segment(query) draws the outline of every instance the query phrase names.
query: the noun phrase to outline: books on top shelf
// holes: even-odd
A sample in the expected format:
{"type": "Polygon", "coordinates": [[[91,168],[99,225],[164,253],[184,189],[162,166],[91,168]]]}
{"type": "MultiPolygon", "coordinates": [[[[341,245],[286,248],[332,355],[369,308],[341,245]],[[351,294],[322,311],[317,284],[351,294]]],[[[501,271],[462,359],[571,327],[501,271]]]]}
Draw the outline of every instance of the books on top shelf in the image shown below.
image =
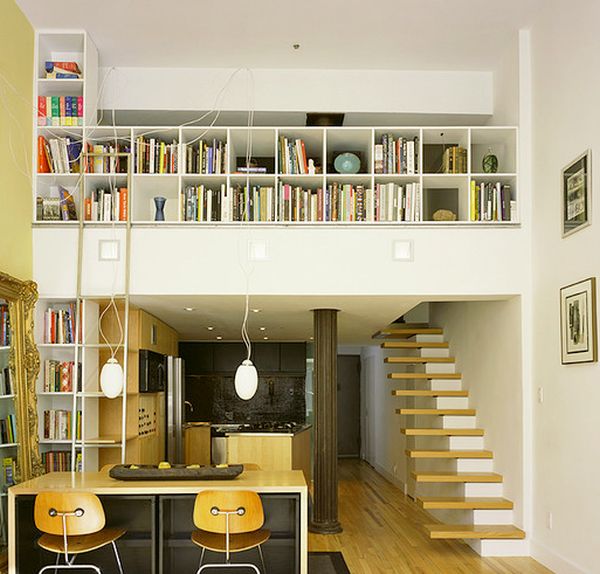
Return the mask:
{"type": "MultiPolygon", "coordinates": [[[[111,155],[102,156],[98,155],[93,155],[84,157],[85,172],[96,174],[117,174],[115,173],[127,174],[128,170],[128,162],[127,158],[123,156],[111,155]]],[[[105,154],[130,153],[131,149],[129,143],[105,144],[93,144],[88,142],[86,145],[86,152],[93,154],[105,154]]]]}
{"type": "Polygon", "coordinates": [[[76,304],[73,302],[65,304],[63,307],[57,309],[50,307],[44,312],[44,342],[48,344],[75,344],[76,304]]]}
{"type": "Polygon", "coordinates": [[[302,139],[288,139],[287,137],[281,136],[279,139],[279,172],[283,174],[308,174],[309,172],[305,144],[302,139]]]}
{"type": "Polygon", "coordinates": [[[72,435],[72,415],[71,411],[62,409],[53,409],[49,410],[45,410],[43,417],[43,438],[47,440],[70,440],[72,435]]]}
{"type": "Polygon", "coordinates": [[[76,373],[74,361],[61,361],[50,359],[44,360],[44,375],[43,392],[72,392],[74,388],[74,381],[76,376],[79,388],[81,385],[81,363],[78,363],[78,368],[76,373]]]}
{"type": "Polygon", "coordinates": [[[0,396],[15,395],[14,381],[10,367],[6,365],[0,372],[0,396]]]}
{"type": "Polygon", "coordinates": [[[80,161],[82,146],[81,141],[74,141],[67,137],[63,138],[51,138],[47,139],[40,135],[38,138],[37,157],[38,173],[74,174],[80,172],[80,161]]]}
{"type": "Polygon", "coordinates": [[[58,451],[52,451],[41,453],[42,461],[46,473],[52,472],[71,471],[71,450],[60,450],[58,451]]]}
{"type": "Polygon", "coordinates": [[[419,172],[418,165],[418,137],[410,138],[401,137],[395,138],[393,134],[384,134],[381,138],[381,143],[375,144],[374,151],[374,158],[375,162],[374,166],[376,174],[402,174],[413,175],[419,172]]]}
{"type": "Polygon", "coordinates": [[[46,79],[82,79],[82,74],[77,62],[71,61],[45,61],[45,75],[46,79]]]}
{"type": "Polygon", "coordinates": [[[97,222],[102,221],[106,222],[115,221],[127,221],[129,204],[128,197],[128,188],[124,187],[119,188],[105,189],[100,189],[92,190],[89,196],[84,199],[84,220],[97,222]]]}
{"type": "Polygon", "coordinates": [[[36,201],[36,221],[78,221],[77,210],[74,197],[68,189],[62,186],[51,186],[51,192],[54,195],[46,196],[37,196],[36,201]]]}
{"type": "Polygon", "coordinates": [[[148,139],[144,136],[138,136],[135,141],[135,172],[139,174],[174,174],[178,173],[178,144],[176,139],[169,143],[153,137],[148,139]]]}
{"type": "Polygon", "coordinates": [[[185,171],[189,174],[224,174],[227,170],[227,144],[214,138],[211,143],[203,140],[193,143],[183,143],[183,152],[185,160],[185,171]]]}
{"type": "Polygon", "coordinates": [[[446,174],[462,174],[467,172],[467,150],[460,146],[452,146],[445,149],[442,158],[442,172],[446,174]]]}
{"type": "Polygon", "coordinates": [[[0,442],[3,444],[17,443],[16,416],[13,414],[8,414],[6,418],[0,420],[0,442]]]}
{"type": "Polygon", "coordinates": [[[0,304],[0,347],[5,347],[10,346],[10,339],[11,335],[10,326],[9,309],[7,304],[0,304]]]}
{"type": "Polygon", "coordinates": [[[516,221],[516,202],[511,200],[511,186],[500,182],[484,182],[478,183],[474,180],[471,180],[470,188],[469,209],[469,221],[516,221]]]}
{"type": "Polygon", "coordinates": [[[83,96],[38,96],[37,115],[38,126],[51,126],[55,127],[68,126],[72,127],[79,126],[83,126],[83,96]]]}

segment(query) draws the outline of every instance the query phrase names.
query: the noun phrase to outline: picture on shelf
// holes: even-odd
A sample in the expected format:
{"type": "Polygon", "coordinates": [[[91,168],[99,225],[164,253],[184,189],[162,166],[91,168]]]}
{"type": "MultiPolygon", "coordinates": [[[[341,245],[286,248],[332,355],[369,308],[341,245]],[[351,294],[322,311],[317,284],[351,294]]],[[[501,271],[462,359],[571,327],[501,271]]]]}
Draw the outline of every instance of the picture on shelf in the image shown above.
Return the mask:
{"type": "Polygon", "coordinates": [[[589,362],[595,362],[597,357],[596,306],[596,281],[593,277],[565,287],[560,290],[561,310],[561,362],[565,364],[589,362]]]}
{"type": "Polygon", "coordinates": [[[591,174],[591,151],[587,150],[566,166],[562,171],[562,196],[563,202],[562,235],[566,237],[590,224],[591,174]]]}

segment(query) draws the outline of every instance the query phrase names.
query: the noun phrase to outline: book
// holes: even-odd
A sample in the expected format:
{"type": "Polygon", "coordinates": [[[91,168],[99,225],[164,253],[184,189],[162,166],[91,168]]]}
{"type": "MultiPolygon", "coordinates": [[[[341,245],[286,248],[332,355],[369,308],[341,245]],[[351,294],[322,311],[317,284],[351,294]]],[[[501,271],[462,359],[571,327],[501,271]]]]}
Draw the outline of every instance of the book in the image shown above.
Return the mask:
{"type": "Polygon", "coordinates": [[[7,489],[15,484],[15,459],[12,457],[3,457],[3,465],[2,463],[3,471],[3,490],[5,493],[7,489]]]}
{"type": "Polygon", "coordinates": [[[45,61],[45,68],[46,79],[82,79],[82,74],[77,62],[68,61],[45,61]]]}
{"type": "Polygon", "coordinates": [[[76,221],[78,220],[76,207],[74,199],[72,194],[64,186],[59,186],[60,202],[62,221],[76,221]]]}

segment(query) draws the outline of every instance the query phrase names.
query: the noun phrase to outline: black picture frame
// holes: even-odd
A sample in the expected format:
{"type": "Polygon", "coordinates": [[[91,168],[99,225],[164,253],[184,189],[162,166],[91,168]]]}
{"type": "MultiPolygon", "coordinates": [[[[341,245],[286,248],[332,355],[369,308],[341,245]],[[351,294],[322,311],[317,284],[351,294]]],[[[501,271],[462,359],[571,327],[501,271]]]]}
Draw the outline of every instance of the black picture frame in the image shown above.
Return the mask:
{"type": "Polygon", "coordinates": [[[562,237],[567,237],[591,224],[591,150],[587,150],[563,168],[561,176],[562,204],[562,237]]]}

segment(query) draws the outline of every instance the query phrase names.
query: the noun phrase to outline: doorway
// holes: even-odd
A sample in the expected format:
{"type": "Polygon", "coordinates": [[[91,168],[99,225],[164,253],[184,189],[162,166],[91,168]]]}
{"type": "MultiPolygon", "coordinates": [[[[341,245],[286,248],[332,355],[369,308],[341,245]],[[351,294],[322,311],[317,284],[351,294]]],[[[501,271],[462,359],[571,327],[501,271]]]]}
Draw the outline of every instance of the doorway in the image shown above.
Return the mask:
{"type": "Polygon", "coordinates": [[[360,355],[337,355],[337,405],[338,421],[337,425],[338,441],[338,456],[348,458],[354,457],[359,458],[361,449],[360,416],[360,383],[361,361],[360,355]]]}

